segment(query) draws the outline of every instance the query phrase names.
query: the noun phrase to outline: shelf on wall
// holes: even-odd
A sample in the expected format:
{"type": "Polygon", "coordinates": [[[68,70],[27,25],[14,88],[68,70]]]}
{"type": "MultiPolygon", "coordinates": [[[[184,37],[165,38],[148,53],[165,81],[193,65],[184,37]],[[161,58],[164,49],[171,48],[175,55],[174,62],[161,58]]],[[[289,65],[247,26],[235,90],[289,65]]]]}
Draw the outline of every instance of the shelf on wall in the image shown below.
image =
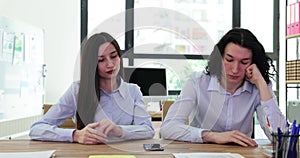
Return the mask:
{"type": "Polygon", "coordinates": [[[288,60],[290,61],[286,61],[286,81],[300,81],[300,60],[288,60]]]}
{"type": "Polygon", "coordinates": [[[300,80],[287,80],[286,83],[289,84],[300,84],[300,80]]]}
{"type": "Polygon", "coordinates": [[[292,34],[294,35],[290,35],[286,36],[286,39],[297,38],[295,37],[300,37],[300,34],[292,34]]]}

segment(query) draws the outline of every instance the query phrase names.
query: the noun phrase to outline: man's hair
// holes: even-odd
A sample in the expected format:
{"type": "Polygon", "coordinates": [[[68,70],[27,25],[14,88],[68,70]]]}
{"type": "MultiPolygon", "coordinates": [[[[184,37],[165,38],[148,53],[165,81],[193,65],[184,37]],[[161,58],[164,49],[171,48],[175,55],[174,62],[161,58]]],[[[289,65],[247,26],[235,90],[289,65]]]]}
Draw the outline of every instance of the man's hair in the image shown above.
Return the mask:
{"type": "Polygon", "coordinates": [[[208,64],[206,67],[206,73],[212,76],[216,76],[217,77],[219,81],[221,81],[223,70],[223,65],[222,60],[224,56],[224,50],[228,43],[233,43],[243,47],[251,50],[252,52],[252,63],[256,64],[263,77],[267,84],[268,83],[270,82],[270,77],[272,77],[276,71],[274,64],[273,66],[273,61],[271,58],[266,55],[265,50],[263,46],[257,39],[253,33],[247,29],[239,28],[233,28],[225,34],[215,46],[209,58],[208,64]],[[272,73],[269,72],[270,68],[270,67],[274,68],[272,73]]]}

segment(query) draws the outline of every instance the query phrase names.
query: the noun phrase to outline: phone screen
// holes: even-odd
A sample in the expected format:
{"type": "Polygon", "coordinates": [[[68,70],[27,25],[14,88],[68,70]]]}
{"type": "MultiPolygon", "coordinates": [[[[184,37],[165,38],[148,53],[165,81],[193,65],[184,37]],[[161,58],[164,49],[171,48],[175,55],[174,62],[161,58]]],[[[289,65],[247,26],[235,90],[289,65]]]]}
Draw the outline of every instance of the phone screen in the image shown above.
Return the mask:
{"type": "Polygon", "coordinates": [[[159,144],[143,144],[144,149],[148,151],[163,151],[164,149],[164,147],[159,144]]]}

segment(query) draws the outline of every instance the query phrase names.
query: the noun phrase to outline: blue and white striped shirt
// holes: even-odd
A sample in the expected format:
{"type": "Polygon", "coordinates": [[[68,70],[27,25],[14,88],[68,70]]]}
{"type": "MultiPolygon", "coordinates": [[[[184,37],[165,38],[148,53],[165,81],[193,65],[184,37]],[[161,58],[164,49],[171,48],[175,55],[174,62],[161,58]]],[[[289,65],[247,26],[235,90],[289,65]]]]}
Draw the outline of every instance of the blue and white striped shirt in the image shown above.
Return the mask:
{"type": "Polygon", "coordinates": [[[284,116],[279,109],[276,98],[272,90],[271,83],[268,86],[274,97],[266,101],[261,101],[259,92],[256,86],[247,81],[233,94],[227,92],[219,83],[217,78],[199,72],[193,74],[186,84],[180,96],[170,108],[160,130],[162,137],[168,139],[203,143],[202,136],[203,131],[223,132],[235,130],[238,130],[244,133],[250,137],[252,133],[253,117],[255,111],[262,128],[269,139],[272,139],[271,133],[267,124],[267,120],[269,120],[270,124],[273,129],[281,128],[281,129],[285,128],[286,121],[284,116]],[[190,125],[185,124],[188,118],[190,125]]]}
{"type": "MultiPolygon", "coordinates": [[[[146,111],[144,102],[142,98],[142,94],[139,87],[135,84],[127,83],[122,80],[119,88],[108,94],[101,90],[100,95],[101,93],[100,101],[97,108],[95,113],[94,120],[96,122],[100,121],[105,118],[109,119],[120,127],[122,128],[123,134],[120,139],[128,140],[131,139],[149,139],[153,137],[155,133],[151,122],[151,118],[147,111],[146,111]],[[131,124],[134,119],[134,125],[131,124]]],[[[53,105],[40,121],[35,122],[31,127],[29,135],[30,135],[31,139],[51,141],[58,141],[73,142],[72,134],[75,129],[64,129],[58,127],[68,118],[72,118],[76,121],[77,98],[79,87],[79,81],[73,83],[65,93],[59,100],[57,104],[53,105]]]]}

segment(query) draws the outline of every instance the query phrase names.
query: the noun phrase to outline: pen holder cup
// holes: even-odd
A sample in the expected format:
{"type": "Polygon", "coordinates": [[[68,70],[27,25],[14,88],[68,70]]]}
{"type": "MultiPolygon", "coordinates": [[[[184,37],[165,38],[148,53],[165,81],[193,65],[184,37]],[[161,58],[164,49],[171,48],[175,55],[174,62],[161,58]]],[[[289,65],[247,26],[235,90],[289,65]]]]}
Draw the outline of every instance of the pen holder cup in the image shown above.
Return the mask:
{"type": "Polygon", "coordinates": [[[300,158],[299,151],[299,135],[295,135],[279,134],[272,134],[273,138],[272,144],[273,146],[273,157],[278,158],[300,158]]]}

